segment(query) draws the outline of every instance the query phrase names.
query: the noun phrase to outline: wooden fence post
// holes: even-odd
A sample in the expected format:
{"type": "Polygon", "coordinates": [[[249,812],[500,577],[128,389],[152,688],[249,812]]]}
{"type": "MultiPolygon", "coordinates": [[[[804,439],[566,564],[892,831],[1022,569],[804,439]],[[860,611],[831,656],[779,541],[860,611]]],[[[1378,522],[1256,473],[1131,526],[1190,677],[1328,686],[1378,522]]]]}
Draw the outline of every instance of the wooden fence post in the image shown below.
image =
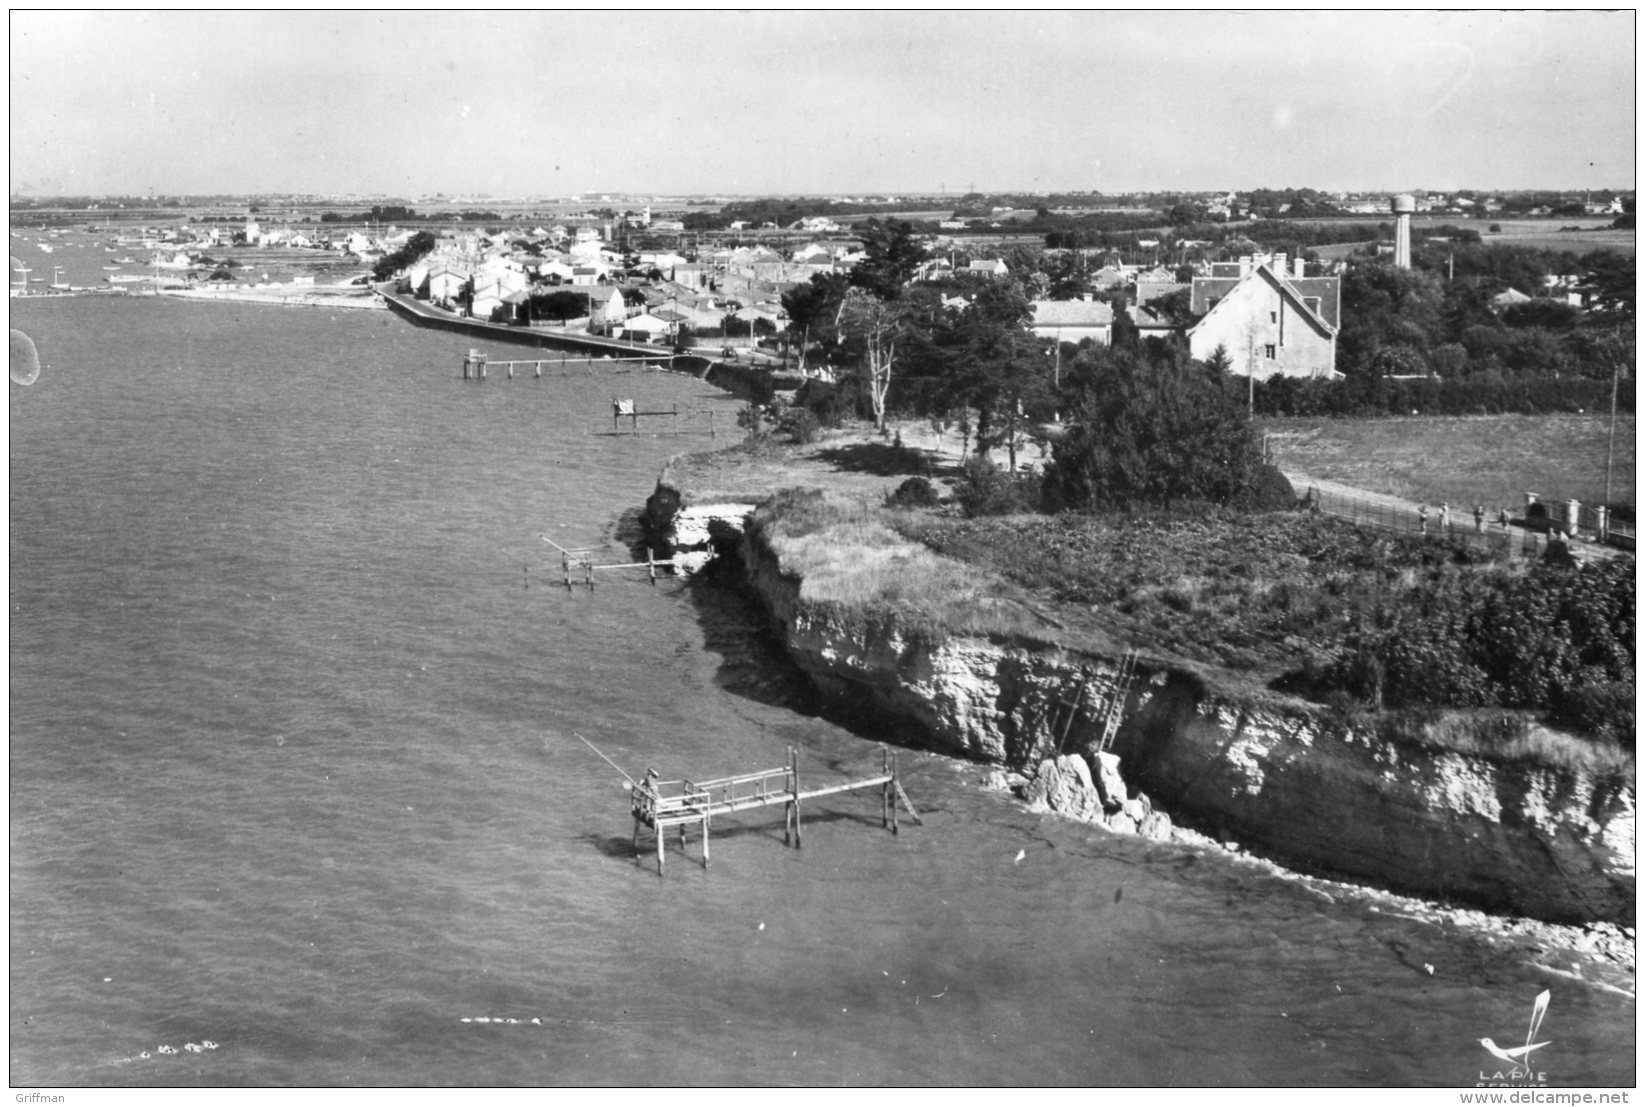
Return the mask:
{"type": "MultiPolygon", "coordinates": [[[[890,819],[890,810],[892,805],[891,794],[891,784],[889,781],[882,786],[882,828],[888,827],[890,819]]],[[[888,748],[882,744],[882,771],[889,774],[890,758],[888,748]]]]}
{"type": "Polygon", "coordinates": [[[790,775],[794,828],[794,845],[797,850],[802,846],[801,816],[797,762],[797,754],[793,747],[789,747],[790,775]]]}
{"type": "MultiPolygon", "coordinates": [[[[894,802],[891,806],[891,830],[894,835],[899,834],[898,817],[897,810],[894,802]]],[[[897,763],[896,753],[892,753],[890,760],[892,780],[892,786],[896,787],[897,763]]]]}

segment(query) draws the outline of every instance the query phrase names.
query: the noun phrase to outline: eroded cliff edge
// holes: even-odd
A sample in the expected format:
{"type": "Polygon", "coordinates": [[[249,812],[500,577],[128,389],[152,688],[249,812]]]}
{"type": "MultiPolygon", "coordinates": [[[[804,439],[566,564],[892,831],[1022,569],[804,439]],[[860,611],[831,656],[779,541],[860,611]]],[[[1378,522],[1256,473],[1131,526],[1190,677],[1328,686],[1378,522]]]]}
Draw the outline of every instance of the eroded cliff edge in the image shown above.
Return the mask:
{"type": "MultiPolygon", "coordinates": [[[[1382,734],[1374,722],[1350,722],[1308,702],[1277,695],[1241,696],[1225,692],[1187,664],[1143,656],[1124,699],[1123,721],[1114,743],[1129,779],[1174,817],[1305,871],[1372,882],[1399,891],[1502,909],[1549,921],[1635,923],[1635,786],[1615,772],[1499,760],[1382,734]]],[[[1102,767],[1090,750],[1100,733],[1100,711],[1116,688],[1120,656],[1021,634],[952,634],[888,614],[870,617],[806,597],[803,580],[786,566],[757,520],[749,518],[739,546],[744,570],[793,660],[825,694],[917,727],[928,744],[977,760],[1024,769],[1059,749],[1084,756],[1097,777],[1102,767]]],[[[682,498],[660,487],[648,508],[654,527],[676,523],[682,498]]],[[[738,514],[717,503],[711,512],[723,537],[738,514]]]]}

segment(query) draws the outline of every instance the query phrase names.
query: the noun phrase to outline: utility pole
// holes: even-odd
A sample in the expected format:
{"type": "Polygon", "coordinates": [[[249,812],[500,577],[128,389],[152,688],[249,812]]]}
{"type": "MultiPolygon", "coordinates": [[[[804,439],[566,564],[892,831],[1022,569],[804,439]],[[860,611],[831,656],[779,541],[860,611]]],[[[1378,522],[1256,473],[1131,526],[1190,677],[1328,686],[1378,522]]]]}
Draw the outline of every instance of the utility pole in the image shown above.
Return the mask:
{"type": "Polygon", "coordinates": [[[1612,337],[1611,359],[1613,366],[1613,384],[1610,400],[1610,414],[1604,489],[1604,506],[1606,514],[1606,529],[1609,530],[1609,515],[1611,503],[1612,483],[1619,379],[1623,350],[1619,331],[1613,330],[1612,337]]]}
{"type": "Polygon", "coordinates": [[[1254,336],[1248,330],[1248,356],[1247,360],[1248,380],[1248,420],[1254,421],[1254,378],[1255,360],[1254,349],[1255,345],[1254,336]]]}

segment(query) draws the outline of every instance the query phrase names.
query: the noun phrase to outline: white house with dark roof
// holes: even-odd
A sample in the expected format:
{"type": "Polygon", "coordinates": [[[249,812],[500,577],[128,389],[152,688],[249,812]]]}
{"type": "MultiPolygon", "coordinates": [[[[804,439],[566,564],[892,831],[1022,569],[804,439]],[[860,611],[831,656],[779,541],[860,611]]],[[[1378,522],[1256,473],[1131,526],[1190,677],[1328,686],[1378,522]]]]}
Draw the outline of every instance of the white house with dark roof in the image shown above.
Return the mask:
{"type": "Polygon", "coordinates": [[[670,335],[676,330],[677,322],[647,313],[642,313],[628,318],[618,324],[618,330],[625,335],[639,337],[646,341],[653,341],[670,335]]]}
{"type": "Polygon", "coordinates": [[[469,274],[465,271],[454,268],[439,267],[430,269],[428,276],[428,297],[430,301],[449,306],[462,295],[468,284],[469,274]]]}
{"type": "Polygon", "coordinates": [[[619,326],[630,316],[629,308],[621,289],[610,285],[590,287],[586,289],[590,302],[590,322],[596,326],[619,326]]]}
{"type": "Polygon", "coordinates": [[[1230,360],[1233,373],[1264,379],[1273,376],[1340,379],[1342,375],[1334,369],[1340,307],[1340,279],[1301,277],[1299,266],[1288,274],[1284,254],[1272,259],[1241,258],[1242,275],[1195,278],[1192,287],[1192,310],[1204,313],[1188,332],[1191,357],[1207,361],[1220,346],[1230,360]]]}

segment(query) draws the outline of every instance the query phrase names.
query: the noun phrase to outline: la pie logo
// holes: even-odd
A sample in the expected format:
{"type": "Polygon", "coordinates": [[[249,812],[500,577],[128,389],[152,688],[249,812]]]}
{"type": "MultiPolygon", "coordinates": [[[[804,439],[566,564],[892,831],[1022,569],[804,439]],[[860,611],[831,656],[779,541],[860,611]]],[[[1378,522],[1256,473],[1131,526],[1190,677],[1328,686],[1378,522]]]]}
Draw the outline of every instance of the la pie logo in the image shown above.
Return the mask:
{"type": "Polygon", "coordinates": [[[1489,1037],[1480,1038],[1480,1045],[1499,1060],[1507,1063],[1510,1067],[1507,1072],[1499,1071],[1491,1075],[1480,1073],[1481,1081],[1504,1080],[1518,1082],[1540,1082],[1546,1078],[1546,1073],[1533,1074],[1531,1060],[1534,1052],[1551,1043],[1536,1039],[1550,1002],[1550,991],[1544,990],[1535,999],[1526,1038],[1524,1044],[1507,1048],[1500,1046],[1489,1037]]]}

